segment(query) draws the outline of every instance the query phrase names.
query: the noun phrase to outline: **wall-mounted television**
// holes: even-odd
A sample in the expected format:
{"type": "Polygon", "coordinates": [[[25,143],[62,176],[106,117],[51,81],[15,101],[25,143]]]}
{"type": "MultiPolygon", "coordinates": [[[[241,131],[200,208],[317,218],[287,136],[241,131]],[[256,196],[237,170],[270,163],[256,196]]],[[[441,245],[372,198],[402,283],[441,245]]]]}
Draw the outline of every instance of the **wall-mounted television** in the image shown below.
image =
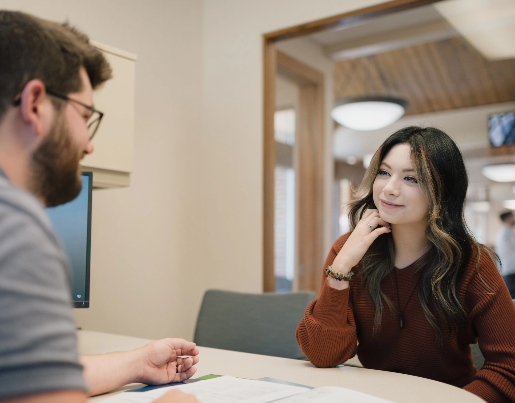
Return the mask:
{"type": "Polygon", "coordinates": [[[499,113],[490,115],[488,119],[488,133],[491,146],[499,147],[498,146],[515,144],[515,112],[506,112],[504,113],[499,113]]]}
{"type": "Polygon", "coordinates": [[[92,172],[82,172],[82,189],[79,195],[72,201],[62,205],[46,209],[55,231],[61,240],[70,262],[72,271],[72,300],[75,308],[88,308],[90,300],[90,266],[91,244],[91,216],[92,194],[92,172]]]}

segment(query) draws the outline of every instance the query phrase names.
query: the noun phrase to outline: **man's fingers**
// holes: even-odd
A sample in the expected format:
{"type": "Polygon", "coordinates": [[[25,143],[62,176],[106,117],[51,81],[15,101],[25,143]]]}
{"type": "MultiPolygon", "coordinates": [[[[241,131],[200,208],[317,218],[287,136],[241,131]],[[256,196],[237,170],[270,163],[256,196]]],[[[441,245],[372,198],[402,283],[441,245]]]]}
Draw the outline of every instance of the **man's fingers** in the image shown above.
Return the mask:
{"type": "Polygon", "coordinates": [[[180,373],[187,372],[191,367],[195,365],[199,362],[199,357],[197,356],[193,356],[195,357],[178,357],[176,362],[176,366],[178,369],[178,373],[180,373]]]}
{"type": "Polygon", "coordinates": [[[191,351],[196,349],[196,343],[188,341],[184,339],[178,338],[167,338],[169,339],[165,339],[168,345],[175,350],[184,352],[191,351]]]}
{"type": "Polygon", "coordinates": [[[193,360],[190,358],[184,358],[177,361],[177,362],[179,366],[179,372],[186,372],[193,364],[193,360]]]}
{"type": "Polygon", "coordinates": [[[196,365],[199,361],[199,358],[197,354],[196,356],[194,356],[190,357],[192,361],[192,365],[196,365]]]}
{"type": "Polygon", "coordinates": [[[186,394],[176,389],[168,392],[160,398],[154,402],[159,403],[193,403],[198,402],[194,395],[192,395],[186,394]]]}
{"type": "Polygon", "coordinates": [[[175,352],[177,356],[195,356],[199,354],[199,349],[196,347],[195,347],[191,349],[175,349],[175,352]]]}
{"type": "Polygon", "coordinates": [[[175,381],[183,381],[190,378],[194,375],[197,370],[197,369],[194,365],[187,370],[188,371],[182,372],[177,373],[176,379],[177,378],[179,379],[175,381]]]}
{"type": "Polygon", "coordinates": [[[186,356],[195,356],[199,354],[199,350],[197,347],[193,347],[195,348],[188,350],[182,349],[179,355],[186,356]]]}

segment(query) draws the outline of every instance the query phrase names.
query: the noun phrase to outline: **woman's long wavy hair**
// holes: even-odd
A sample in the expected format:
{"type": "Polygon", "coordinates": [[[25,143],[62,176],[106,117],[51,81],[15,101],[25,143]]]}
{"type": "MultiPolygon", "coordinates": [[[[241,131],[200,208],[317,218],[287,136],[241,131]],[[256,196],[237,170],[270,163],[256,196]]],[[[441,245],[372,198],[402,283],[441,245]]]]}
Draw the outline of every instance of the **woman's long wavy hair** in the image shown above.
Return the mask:
{"type": "MultiPolygon", "coordinates": [[[[409,144],[411,151],[411,158],[417,179],[428,201],[428,222],[426,233],[430,249],[419,266],[425,268],[419,283],[418,296],[426,318],[434,329],[438,340],[442,339],[442,333],[438,323],[437,315],[443,316],[450,332],[454,330],[460,333],[467,327],[468,314],[459,294],[460,282],[474,249],[480,250],[477,243],[469,231],[464,219],[464,206],[468,184],[468,177],[461,153],[454,141],[445,133],[438,129],[430,127],[424,128],[412,126],[401,129],[390,136],[376,152],[360,186],[350,204],[349,216],[353,230],[367,208],[376,209],[373,199],[373,184],[378,173],[380,164],[392,148],[400,144],[409,144]],[[430,300],[434,300],[437,316],[429,309],[430,300]]],[[[384,234],[377,238],[359,263],[359,278],[368,291],[370,298],[375,307],[374,332],[379,331],[383,310],[383,299],[393,312],[398,310],[381,289],[381,281],[394,270],[395,252],[392,234],[384,234]]]]}

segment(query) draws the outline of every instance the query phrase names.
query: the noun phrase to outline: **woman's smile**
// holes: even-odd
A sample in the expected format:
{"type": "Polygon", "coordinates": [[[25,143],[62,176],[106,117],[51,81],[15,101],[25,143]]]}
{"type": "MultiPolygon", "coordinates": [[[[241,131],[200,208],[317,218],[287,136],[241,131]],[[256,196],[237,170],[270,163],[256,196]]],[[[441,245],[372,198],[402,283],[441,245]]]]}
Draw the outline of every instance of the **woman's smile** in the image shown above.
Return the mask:
{"type": "Polygon", "coordinates": [[[397,204],[390,202],[388,202],[382,199],[380,199],[381,201],[381,206],[385,208],[387,208],[394,209],[403,207],[405,206],[397,204]]]}

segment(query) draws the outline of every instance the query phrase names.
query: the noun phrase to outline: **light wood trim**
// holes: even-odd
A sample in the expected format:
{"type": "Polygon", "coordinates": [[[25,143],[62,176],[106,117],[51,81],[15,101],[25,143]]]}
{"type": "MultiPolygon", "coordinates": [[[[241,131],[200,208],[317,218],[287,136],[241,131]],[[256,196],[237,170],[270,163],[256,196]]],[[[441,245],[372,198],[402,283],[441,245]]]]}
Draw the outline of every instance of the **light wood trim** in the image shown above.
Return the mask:
{"type": "MultiPolygon", "coordinates": [[[[323,224],[324,142],[324,74],[283,53],[277,51],[271,42],[267,51],[276,59],[274,65],[267,65],[265,75],[279,73],[299,86],[299,104],[297,113],[295,157],[296,183],[296,233],[299,237],[296,250],[298,267],[302,269],[297,274],[298,289],[318,291],[320,282],[320,268],[323,261],[323,224]]],[[[275,144],[273,120],[275,112],[274,91],[267,92],[265,96],[269,103],[265,100],[267,118],[265,124],[270,129],[265,131],[265,162],[264,173],[265,177],[264,198],[265,202],[264,255],[264,291],[270,292],[275,290],[274,261],[274,194],[275,144]]]]}
{"type": "Polygon", "coordinates": [[[382,3],[377,5],[357,10],[322,19],[288,28],[275,31],[264,35],[265,42],[283,40],[306,35],[332,28],[336,28],[346,26],[361,21],[400,11],[431,4],[444,0],[395,0],[386,3],[382,3]]]}
{"type": "Polygon", "coordinates": [[[298,114],[296,136],[296,151],[297,155],[296,174],[296,186],[297,208],[296,233],[298,237],[298,246],[297,255],[299,272],[298,273],[298,290],[311,290],[316,292],[320,289],[321,269],[323,264],[324,188],[324,110],[323,85],[311,85],[300,86],[298,114]]]}
{"type": "Polygon", "coordinates": [[[263,224],[263,289],[270,292],[275,290],[274,263],[274,224],[275,214],[274,207],[275,185],[274,181],[275,163],[275,138],[274,127],[275,99],[276,61],[277,53],[274,44],[269,41],[264,41],[264,81],[266,84],[264,88],[264,126],[263,149],[264,155],[263,178],[263,201],[264,205],[263,224]]]}

